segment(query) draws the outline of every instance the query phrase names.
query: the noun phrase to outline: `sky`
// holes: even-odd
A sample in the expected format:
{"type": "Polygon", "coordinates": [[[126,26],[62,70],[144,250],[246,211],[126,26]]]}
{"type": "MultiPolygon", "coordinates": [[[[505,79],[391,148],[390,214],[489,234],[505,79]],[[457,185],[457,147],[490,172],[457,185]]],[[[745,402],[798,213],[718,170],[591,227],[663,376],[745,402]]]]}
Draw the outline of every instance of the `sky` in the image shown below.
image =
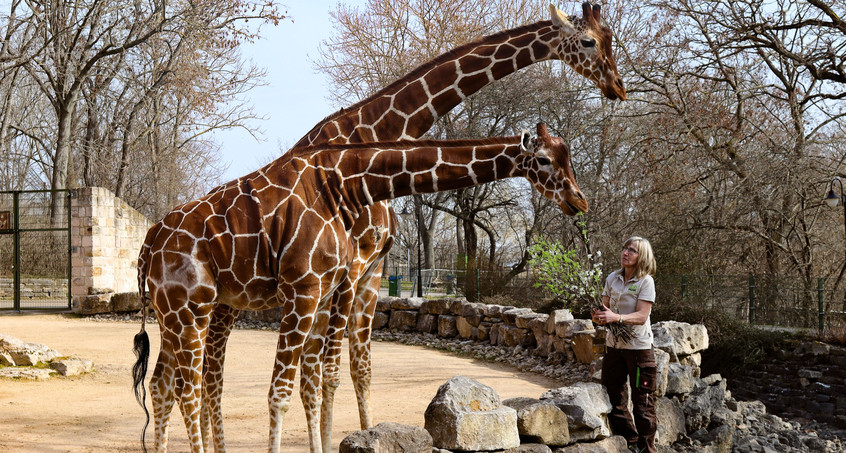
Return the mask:
{"type": "MultiPolygon", "coordinates": [[[[221,162],[229,167],[221,176],[221,182],[228,181],[256,170],[285,151],[322,119],[342,107],[332,105],[327,99],[331,89],[328,79],[314,70],[313,61],[319,57],[318,47],[332,32],[330,10],[335,10],[339,0],[296,0],[286,3],[284,8],[294,21],[285,20],[277,26],[265,25],[261,28],[261,38],[254,43],[242,45],[242,55],[267,71],[266,85],[254,88],[244,96],[253,107],[257,116],[265,116],[266,120],[248,122],[250,128],[263,130],[262,141],[257,141],[246,131],[240,128],[224,131],[216,131],[213,136],[214,140],[221,144],[221,162]]],[[[340,0],[345,5],[363,7],[365,0],[340,0]]]]}

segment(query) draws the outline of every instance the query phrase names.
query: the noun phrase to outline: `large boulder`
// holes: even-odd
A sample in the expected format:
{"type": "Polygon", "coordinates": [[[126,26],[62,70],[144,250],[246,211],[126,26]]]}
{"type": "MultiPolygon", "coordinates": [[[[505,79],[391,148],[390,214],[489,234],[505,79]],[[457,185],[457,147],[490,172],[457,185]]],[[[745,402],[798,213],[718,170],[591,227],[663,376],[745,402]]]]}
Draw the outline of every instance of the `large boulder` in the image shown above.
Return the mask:
{"type": "Polygon", "coordinates": [[[417,317],[416,329],[418,332],[429,333],[433,333],[437,332],[438,323],[437,323],[438,315],[430,314],[419,313],[417,317]]]}
{"type": "Polygon", "coordinates": [[[531,316],[536,315],[532,309],[523,307],[524,308],[511,308],[502,312],[502,318],[507,324],[512,325],[516,325],[518,316],[528,315],[531,316]]]}
{"type": "Polygon", "coordinates": [[[535,343],[535,338],[531,331],[514,326],[503,324],[501,324],[499,328],[499,337],[501,340],[501,344],[503,344],[510,347],[521,346],[525,348],[533,347],[535,343]]]}
{"type": "Polygon", "coordinates": [[[596,331],[592,329],[576,332],[572,336],[572,349],[577,360],[581,363],[588,364],[592,363],[597,356],[594,346],[595,344],[596,331]]]}
{"type": "Polygon", "coordinates": [[[139,293],[136,291],[132,291],[132,292],[116,293],[111,297],[112,308],[114,312],[136,312],[141,310],[142,306],[139,293]]]}
{"type": "Polygon", "coordinates": [[[12,362],[7,364],[11,366],[33,366],[42,363],[48,363],[61,355],[56,350],[44,345],[33,343],[23,343],[13,347],[9,347],[3,350],[3,362],[12,362]]]}
{"type": "Polygon", "coordinates": [[[587,319],[574,319],[570,320],[567,320],[556,323],[555,332],[557,336],[567,338],[572,337],[574,333],[581,331],[589,330],[593,330],[593,324],[591,320],[587,319]]]}
{"type": "Polygon", "coordinates": [[[375,330],[381,329],[387,326],[389,322],[389,314],[385,312],[377,311],[373,315],[372,329],[375,330]]]}
{"type": "Polygon", "coordinates": [[[424,302],[424,298],[396,298],[391,300],[390,306],[391,310],[410,310],[419,311],[422,306],[424,302]]]}
{"type": "Polygon", "coordinates": [[[548,317],[548,314],[542,314],[531,311],[523,314],[518,314],[515,319],[515,326],[525,329],[529,329],[534,332],[532,325],[533,322],[537,323],[538,322],[545,324],[548,317]]]}
{"type": "Polygon", "coordinates": [[[546,332],[549,334],[554,334],[556,331],[556,326],[561,323],[574,320],[573,316],[569,309],[560,309],[558,310],[554,310],[549,316],[546,323],[546,332]]]}
{"type": "Polygon", "coordinates": [[[668,395],[678,395],[687,394],[693,391],[696,377],[694,373],[695,369],[689,366],[683,365],[679,363],[670,363],[668,367],[667,385],[665,393],[668,395]]]}
{"type": "Polygon", "coordinates": [[[63,376],[76,376],[94,371],[94,366],[91,361],[77,358],[66,358],[52,361],[50,364],[50,368],[56,371],[63,376]]]}
{"type": "Polygon", "coordinates": [[[449,450],[476,451],[502,450],[519,446],[520,442],[517,424],[517,411],[509,407],[503,405],[497,392],[491,388],[472,379],[462,376],[455,376],[441,386],[425,412],[425,428],[431,435],[435,447],[449,450]]]}
{"type": "Polygon", "coordinates": [[[454,318],[457,320],[455,322],[459,337],[465,339],[473,337],[473,329],[476,327],[468,321],[468,319],[462,316],[454,318]]]}
{"type": "Polygon", "coordinates": [[[693,354],[707,349],[709,345],[709,341],[707,330],[704,325],[699,324],[693,325],[687,323],[672,321],[664,321],[652,325],[655,347],[662,349],[671,354],[674,361],[680,356],[693,354]]]}
{"type": "MultiPolygon", "coordinates": [[[[392,310],[391,312],[388,326],[390,330],[409,331],[414,331],[416,328],[418,312],[411,310],[392,310]]],[[[398,299],[402,301],[406,299],[398,299]]]]}
{"type": "Polygon", "coordinates": [[[503,404],[516,410],[518,429],[521,440],[525,443],[537,443],[554,446],[560,446],[567,445],[570,441],[567,415],[552,403],[528,397],[520,397],[504,400],[503,404]]]}
{"type": "Polygon", "coordinates": [[[82,315],[91,315],[112,312],[111,294],[90,294],[90,295],[75,297],[73,300],[73,312],[82,315]]]}
{"type": "Polygon", "coordinates": [[[657,423],[656,442],[657,445],[671,445],[683,435],[686,431],[685,416],[680,402],[676,399],[660,398],[655,399],[655,410],[657,417],[658,425],[657,423]]]}
{"type": "Polygon", "coordinates": [[[437,332],[439,336],[445,338],[449,338],[454,337],[459,335],[459,331],[456,324],[456,317],[452,315],[439,315],[437,322],[437,332]]]}
{"type": "Polygon", "coordinates": [[[612,408],[607,392],[602,384],[591,382],[581,382],[568,387],[563,387],[550,390],[541,395],[540,399],[554,404],[568,416],[570,437],[572,441],[596,440],[610,437],[611,433],[607,417],[612,408]]]}
{"type": "Polygon", "coordinates": [[[435,314],[433,315],[449,314],[452,301],[448,299],[437,299],[433,300],[427,300],[422,303],[419,312],[422,314],[435,314]]]}
{"type": "Polygon", "coordinates": [[[696,379],[695,386],[692,392],[685,397],[683,407],[685,418],[687,432],[693,432],[703,428],[707,428],[711,423],[712,415],[724,406],[728,397],[726,381],[718,375],[712,375],[702,379],[696,379]]]}
{"type": "Polygon", "coordinates": [[[431,453],[433,446],[432,437],[425,429],[391,422],[384,422],[366,430],[354,432],[345,438],[339,446],[339,453],[393,453],[397,452],[410,453],[431,453]]]}

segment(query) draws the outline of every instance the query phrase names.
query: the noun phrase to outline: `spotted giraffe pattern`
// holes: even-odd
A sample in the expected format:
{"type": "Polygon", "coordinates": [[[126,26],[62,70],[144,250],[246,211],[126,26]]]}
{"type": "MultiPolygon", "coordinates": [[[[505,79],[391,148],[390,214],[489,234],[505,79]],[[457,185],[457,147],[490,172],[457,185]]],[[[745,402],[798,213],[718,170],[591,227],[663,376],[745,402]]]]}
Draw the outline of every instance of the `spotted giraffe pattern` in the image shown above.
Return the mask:
{"type": "MultiPolygon", "coordinates": [[[[599,9],[585,4],[583,8],[584,18],[567,17],[553,7],[550,8],[553,19],[499,33],[460,47],[431,61],[373,96],[324,120],[299,142],[298,147],[306,144],[361,142],[421,137],[436,120],[466,97],[493,81],[534,62],[549,59],[561,59],[597,84],[609,99],[625,99],[626,94],[611,55],[611,31],[600,24],[599,9]]],[[[324,450],[331,444],[331,410],[334,391],[340,379],[340,347],[348,313],[353,312],[349,322],[351,369],[363,429],[372,425],[368,402],[370,377],[370,330],[381,274],[381,259],[387,254],[395,232],[396,218],[388,203],[379,203],[356,222],[353,232],[356,254],[344,291],[337,293],[331,307],[323,386],[322,431],[324,450]]],[[[218,305],[213,314],[204,360],[206,372],[203,378],[208,399],[203,429],[213,434],[216,451],[225,451],[220,403],[223,362],[226,339],[239,311],[227,305],[218,305]]],[[[320,401],[320,361],[310,358],[318,352],[326,335],[320,335],[324,317],[318,315],[315,329],[308,341],[316,343],[304,353],[301,388],[313,445],[317,405],[320,401]]],[[[157,428],[156,433],[167,431],[157,428]]]]}
{"type": "MultiPolygon", "coordinates": [[[[227,305],[243,311],[282,306],[283,315],[269,401],[271,418],[269,451],[280,450],[282,418],[290,405],[297,363],[317,312],[327,310],[332,294],[343,284],[355,251],[349,237],[354,219],[373,203],[400,196],[449,190],[511,177],[524,177],[570,216],[589,208],[572,175],[569,150],[562,139],[549,136],[544,124],[539,124],[535,139],[527,136],[465,141],[412,141],[354,145],[310,147],[292,152],[233,184],[174,209],[149,231],[139,266],[139,276],[143,274],[160,327],[163,345],[150,385],[155,416],[166,418],[175,400],[179,403],[193,452],[205,451],[201,419],[203,353],[209,333],[210,315],[216,306],[227,305]],[[247,261],[251,270],[240,270],[247,261]]],[[[166,432],[156,432],[156,451],[166,450],[166,432]]]]}

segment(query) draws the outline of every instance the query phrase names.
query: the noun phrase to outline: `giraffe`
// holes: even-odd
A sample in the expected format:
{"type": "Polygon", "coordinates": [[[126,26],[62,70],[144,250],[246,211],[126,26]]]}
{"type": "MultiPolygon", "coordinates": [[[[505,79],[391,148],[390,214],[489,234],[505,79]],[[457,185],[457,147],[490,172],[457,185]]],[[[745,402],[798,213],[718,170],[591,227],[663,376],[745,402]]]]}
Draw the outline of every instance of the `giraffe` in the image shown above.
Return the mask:
{"type": "MultiPolygon", "coordinates": [[[[570,216],[589,209],[573,175],[569,149],[562,138],[550,136],[544,123],[537,126],[537,135],[456,141],[407,141],[344,145],[325,145],[296,149],[241,179],[239,185],[227,185],[201,198],[176,207],[148,232],[139,266],[139,293],[145,295],[144,281],[160,326],[162,346],[150,386],[155,416],[166,415],[178,400],[193,453],[205,451],[201,422],[203,353],[214,307],[223,304],[239,309],[257,310],[281,306],[283,310],[276,363],[271,383],[269,452],[280,450],[282,417],[289,408],[298,361],[316,313],[326,309],[331,296],[344,282],[354,250],[349,235],[355,221],[369,205],[396,197],[462,188],[506,178],[523,177],[570,216]]],[[[149,344],[139,352],[135,368],[142,369],[149,356],[149,344]]],[[[144,372],[134,374],[134,388],[144,387],[144,372]]],[[[156,444],[157,451],[164,451],[167,444],[156,444]]],[[[142,322],[141,341],[147,336],[142,322]]],[[[319,442],[311,450],[321,452],[319,442]]]]}
{"type": "MultiPolygon", "coordinates": [[[[597,85],[607,98],[625,100],[626,93],[611,50],[612,31],[601,23],[600,7],[583,3],[583,18],[567,16],[550,4],[551,19],[501,32],[461,46],[426,63],[374,95],[323,120],[298,142],[295,147],[329,143],[339,144],[415,138],[421,137],[437,119],[470,95],[492,82],[533,63],[550,59],[560,59],[597,85]]],[[[301,391],[311,433],[319,417],[323,449],[327,451],[331,442],[332,403],[340,378],[340,356],[342,339],[349,314],[350,364],[363,429],[372,426],[369,404],[370,370],[370,329],[381,276],[381,261],[390,249],[395,231],[396,217],[389,204],[385,202],[369,207],[353,227],[353,239],[357,245],[357,252],[343,291],[337,291],[328,320],[323,311],[318,314],[304,357],[319,355],[325,338],[324,359],[310,359],[302,363],[301,391]],[[319,416],[315,407],[318,393],[322,393],[322,405],[319,416]],[[321,366],[324,379],[320,382],[321,366]]],[[[219,305],[213,314],[212,325],[219,327],[211,332],[206,351],[207,368],[215,371],[204,374],[209,415],[216,451],[225,451],[220,400],[222,389],[223,353],[229,331],[237,316],[237,311],[226,305],[219,305]]]]}

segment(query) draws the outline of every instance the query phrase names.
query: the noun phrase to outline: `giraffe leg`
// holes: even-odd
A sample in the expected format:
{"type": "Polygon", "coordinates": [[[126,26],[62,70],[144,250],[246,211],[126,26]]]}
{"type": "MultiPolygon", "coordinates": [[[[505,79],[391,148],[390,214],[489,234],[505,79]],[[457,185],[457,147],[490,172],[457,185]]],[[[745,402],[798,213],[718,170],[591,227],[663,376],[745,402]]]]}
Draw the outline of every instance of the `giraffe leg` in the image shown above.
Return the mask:
{"type": "Polygon", "coordinates": [[[316,448],[321,444],[320,436],[321,416],[320,412],[322,396],[321,384],[322,370],[322,359],[326,332],[329,319],[329,312],[324,309],[317,312],[310,332],[306,340],[300,360],[300,394],[305,412],[309,435],[309,440],[312,451],[321,451],[316,448]]]}
{"type": "Polygon", "coordinates": [[[167,452],[169,419],[175,402],[176,370],[176,362],[171,344],[163,336],[157,362],[150,380],[150,391],[153,410],[154,426],[154,448],[156,452],[167,452]]]}
{"type": "Polygon", "coordinates": [[[360,421],[362,429],[370,428],[373,424],[370,408],[371,360],[370,349],[372,326],[382,275],[381,262],[369,279],[363,280],[370,283],[357,293],[355,303],[349,322],[350,369],[359,409],[360,421]]]}
{"type": "Polygon", "coordinates": [[[217,295],[212,274],[204,262],[196,260],[196,255],[166,252],[161,254],[153,255],[148,280],[153,307],[159,320],[162,342],[160,356],[151,384],[159,400],[154,409],[157,419],[156,424],[165,428],[157,434],[157,443],[163,452],[166,445],[166,426],[174,400],[178,401],[186,428],[192,453],[202,453],[204,449],[200,420],[202,405],[202,373],[204,346],[212,308],[217,295]],[[158,443],[160,437],[164,442],[158,443]]]}
{"type": "MultiPolygon", "coordinates": [[[[285,299],[282,305],[284,315],[280,324],[280,333],[277,347],[277,351],[268,399],[270,419],[268,451],[272,453],[279,453],[281,446],[281,436],[282,422],[285,414],[290,407],[296,370],[305,341],[313,322],[319,297],[298,296],[294,298],[285,299]]],[[[318,443],[311,448],[321,448],[318,443]]],[[[319,294],[319,291],[313,291],[312,294],[319,294]]]]}
{"type": "Polygon", "coordinates": [[[175,352],[178,374],[176,392],[183,418],[188,434],[188,439],[193,453],[203,453],[203,439],[201,427],[201,416],[203,395],[202,390],[202,381],[203,345],[205,333],[202,327],[198,328],[196,320],[192,325],[183,325],[180,333],[170,332],[166,333],[173,337],[172,341],[179,346],[175,352]]]}
{"type": "Polygon", "coordinates": [[[208,334],[206,340],[203,371],[203,400],[202,423],[204,438],[204,445],[207,450],[208,446],[212,442],[216,453],[222,453],[226,451],[224,436],[222,411],[223,375],[226,345],[230,333],[240,311],[226,305],[218,304],[212,314],[208,334]]]}
{"type": "Polygon", "coordinates": [[[320,422],[321,441],[324,453],[332,451],[332,433],[334,394],[340,383],[340,364],[344,332],[354,296],[353,292],[348,289],[352,284],[338,289],[333,295],[333,301],[330,309],[329,324],[322,358],[323,364],[322,384],[323,398],[321,409],[320,422]]]}

